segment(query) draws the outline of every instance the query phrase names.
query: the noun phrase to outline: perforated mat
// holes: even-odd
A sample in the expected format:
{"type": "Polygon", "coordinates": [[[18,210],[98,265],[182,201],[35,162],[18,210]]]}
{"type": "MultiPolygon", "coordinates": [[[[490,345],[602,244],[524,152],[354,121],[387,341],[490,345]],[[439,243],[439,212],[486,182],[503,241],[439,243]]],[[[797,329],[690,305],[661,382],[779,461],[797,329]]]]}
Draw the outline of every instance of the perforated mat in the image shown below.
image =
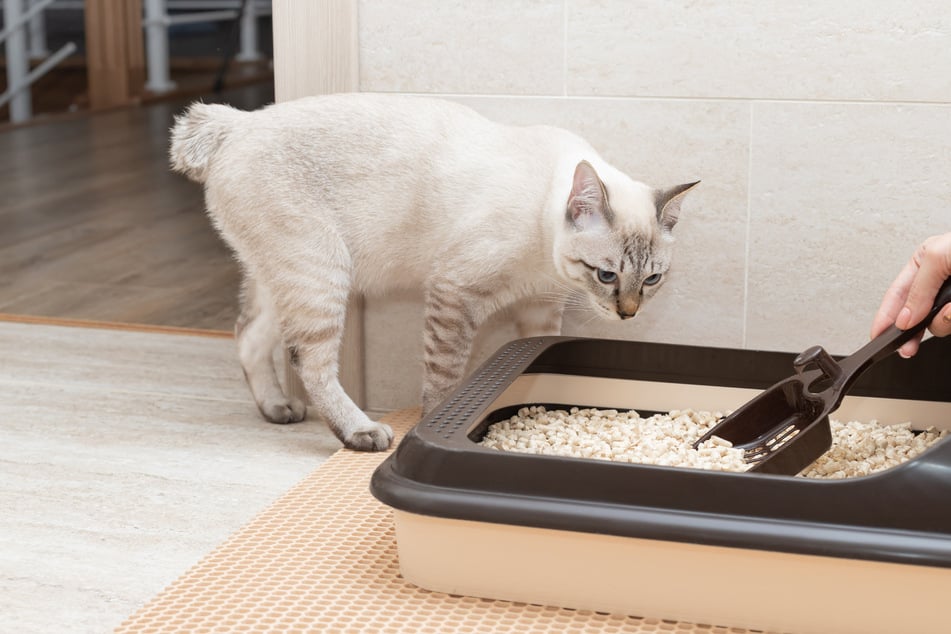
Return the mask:
{"type": "MultiPolygon", "coordinates": [[[[367,488],[372,473],[387,454],[341,450],[129,618],[117,629],[117,633],[178,632],[191,634],[261,632],[301,633],[328,632],[471,634],[503,632],[563,634],[585,632],[744,634],[750,630],[590,612],[450,595],[422,590],[400,578],[391,510],[372,497],[367,488]]],[[[399,438],[417,421],[418,411],[401,411],[385,418],[399,438]]]]}

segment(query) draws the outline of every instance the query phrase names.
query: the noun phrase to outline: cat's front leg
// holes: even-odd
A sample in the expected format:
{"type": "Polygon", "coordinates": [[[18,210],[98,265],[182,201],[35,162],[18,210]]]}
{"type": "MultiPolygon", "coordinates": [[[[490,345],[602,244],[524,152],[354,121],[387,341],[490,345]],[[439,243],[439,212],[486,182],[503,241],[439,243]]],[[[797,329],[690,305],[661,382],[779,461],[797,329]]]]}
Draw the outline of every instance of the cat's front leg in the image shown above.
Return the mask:
{"type": "Polygon", "coordinates": [[[423,415],[429,414],[456,386],[464,374],[478,326],[485,319],[484,308],[490,295],[489,291],[461,286],[445,280],[430,285],[426,292],[424,320],[424,368],[422,398],[423,415]]]}

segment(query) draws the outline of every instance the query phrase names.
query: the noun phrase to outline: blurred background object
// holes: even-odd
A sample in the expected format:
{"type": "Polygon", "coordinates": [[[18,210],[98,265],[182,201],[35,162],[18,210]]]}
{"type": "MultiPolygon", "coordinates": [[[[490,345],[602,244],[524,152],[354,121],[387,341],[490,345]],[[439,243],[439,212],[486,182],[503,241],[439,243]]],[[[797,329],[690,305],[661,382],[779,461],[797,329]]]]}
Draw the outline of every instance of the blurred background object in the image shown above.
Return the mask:
{"type": "Polygon", "coordinates": [[[2,0],[0,35],[4,53],[0,78],[0,125],[24,122],[67,112],[131,105],[172,98],[180,99],[236,87],[272,81],[271,0],[2,0]]]}

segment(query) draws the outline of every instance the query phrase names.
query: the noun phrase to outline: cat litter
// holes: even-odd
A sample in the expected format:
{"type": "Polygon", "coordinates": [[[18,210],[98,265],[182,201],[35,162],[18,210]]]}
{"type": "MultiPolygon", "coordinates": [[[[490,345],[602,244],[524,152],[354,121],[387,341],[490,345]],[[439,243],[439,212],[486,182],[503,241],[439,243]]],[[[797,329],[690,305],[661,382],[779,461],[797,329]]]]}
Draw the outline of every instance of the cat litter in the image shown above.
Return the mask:
{"type": "MultiPolygon", "coordinates": [[[[543,405],[522,408],[510,419],[492,424],[481,442],[482,446],[505,451],[586,458],[645,464],[742,472],[751,466],[744,461],[742,450],[733,448],[728,441],[714,437],[693,450],[692,444],[723,417],[723,413],[689,410],[676,410],[643,418],[635,411],[620,411],[612,409],[577,408],[548,410],[543,405]]],[[[883,425],[874,422],[842,422],[831,420],[833,443],[831,449],[802,473],[804,477],[836,479],[866,475],[894,467],[918,455],[949,432],[931,429],[915,433],[911,424],[883,425]]]]}

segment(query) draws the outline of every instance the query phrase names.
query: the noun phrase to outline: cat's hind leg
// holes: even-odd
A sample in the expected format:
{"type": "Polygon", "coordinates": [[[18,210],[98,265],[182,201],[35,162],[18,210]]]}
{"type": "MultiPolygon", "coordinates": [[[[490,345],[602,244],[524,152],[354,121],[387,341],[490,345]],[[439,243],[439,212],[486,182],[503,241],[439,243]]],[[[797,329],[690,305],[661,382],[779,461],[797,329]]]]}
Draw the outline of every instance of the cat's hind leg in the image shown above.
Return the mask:
{"type": "Polygon", "coordinates": [[[248,384],[258,408],[267,420],[274,423],[290,423],[302,421],[306,414],[306,406],[301,400],[287,397],[280,385],[274,364],[274,352],[282,343],[279,323],[267,289],[246,274],[243,287],[241,312],[235,327],[235,332],[240,361],[248,384]]]}
{"type": "Polygon", "coordinates": [[[389,426],[372,420],[353,402],[341,386],[338,376],[338,359],[351,283],[349,254],[345,244],[330,231],[312,233],[302,245],[286,242],[286,252],[274,256],[264,265],[271,277],[268,282],[281,323],[281,330],[286,344],[296,352],[297,370],[310,398],[312,412],[321,417],[346,447],[357,450],[378,451],[388,449],[394,434],[389,426]]]}

